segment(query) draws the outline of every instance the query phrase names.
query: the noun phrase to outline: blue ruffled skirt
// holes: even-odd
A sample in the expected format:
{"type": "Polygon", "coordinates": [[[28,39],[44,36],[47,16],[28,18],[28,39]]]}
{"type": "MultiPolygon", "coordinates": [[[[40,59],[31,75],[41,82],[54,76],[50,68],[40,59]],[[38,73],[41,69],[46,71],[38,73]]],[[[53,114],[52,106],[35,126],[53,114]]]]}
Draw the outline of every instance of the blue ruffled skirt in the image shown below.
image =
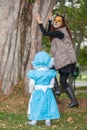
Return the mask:
{"type": "Polygon", "coordinates": [[[28,108],[29,110],[27,111],[30,111],[30,115],[29,113],[28,118],[30,120],[43,120],[52,119],[56,119],[60,118],[60,115],[56,101],[52,91],[50,88],[47,88],[46,92],[45,92],[42,90],[41,89],[35,90],[34,91],[32,94],[31,98],[29,102],[29,106],[28,108]]]}

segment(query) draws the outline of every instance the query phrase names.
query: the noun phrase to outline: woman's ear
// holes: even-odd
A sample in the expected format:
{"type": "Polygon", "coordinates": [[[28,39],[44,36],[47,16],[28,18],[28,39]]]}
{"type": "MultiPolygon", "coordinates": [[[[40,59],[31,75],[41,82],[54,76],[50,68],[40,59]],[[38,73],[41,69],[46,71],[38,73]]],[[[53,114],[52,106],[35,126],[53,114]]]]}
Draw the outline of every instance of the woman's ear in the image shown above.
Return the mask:
{"type": "Polygon", "coordinates": [[[56,12],[56,16],[59,16],[61,14],[57,13],[56,12]]]}
{"type": "Polygon", "coordinates": [[[63,15],[64,19],[66,16],[64,13],[63,15]]]}

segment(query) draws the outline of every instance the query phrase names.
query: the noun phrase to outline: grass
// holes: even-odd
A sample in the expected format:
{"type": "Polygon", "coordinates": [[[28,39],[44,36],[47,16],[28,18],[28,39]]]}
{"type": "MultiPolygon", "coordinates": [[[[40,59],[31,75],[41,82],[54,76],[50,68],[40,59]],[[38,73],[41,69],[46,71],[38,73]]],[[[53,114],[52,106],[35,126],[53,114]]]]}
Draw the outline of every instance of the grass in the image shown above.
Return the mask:
{"type": "Polygon", "coordinates": [[[81,81],[82,80],[83,81],[87,81],[87,74],[82,74],[78,76],[77,79],[81,81]]]}
{"type": "Polygon", "coordinates": [[[30,126],[26,123],[28,122],[27,115],[27,109],[29,97],[28,95],[23,95],[22,93],[18,93],[18,92],[9,96],[4,96],[1,92],[0,95],[0,130],[33,130],[87,130],[87,93],[76,93],[77,99],[78,97],[79,104],[80,104],[78,108],[75,108],[69,109],[65,106],[68,105],[69,101],[69,100],[65,94],[64,93],[59,97],[61,98],[57,99],[58,105],[60,111],[61,117],[59,120],[52,120],[52,126],[48,127],[47,128],[44,124],[44,121],[39,121],[37,126],[30,126]]]}

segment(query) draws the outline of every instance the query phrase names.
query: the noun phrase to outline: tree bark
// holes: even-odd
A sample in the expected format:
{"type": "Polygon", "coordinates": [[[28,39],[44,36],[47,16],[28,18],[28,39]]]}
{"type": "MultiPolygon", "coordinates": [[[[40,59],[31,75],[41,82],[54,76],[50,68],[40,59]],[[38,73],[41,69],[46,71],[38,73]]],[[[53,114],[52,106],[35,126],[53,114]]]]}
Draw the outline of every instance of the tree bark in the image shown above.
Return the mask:
{"type": "Polygon", "coordinates": [[[35,0],[33,4],[28,2],[27,0],[4,0],[6,1],[0,0],[0,87],[3,92],[3,93],[7,95],[11,93],[11,87],[17,84],[20,78],[25,80],[25,89],[27,93],[28,91],[28,80],[26,76],[26,72],[32,68],[31,62],[33,59],[35,54],[40,50],[41,50],[41,45],[42,35],[39,28],[38,27],[35,16],[38,12],[40,12],[42,20],[43,20],[44,26],[46,26],[48,19],[48,14],[49,10],[52,10],[55,4],[55,0],[51,1],[52,0],[46,1],[48,0],[35,0]]]}
{"type": "Polygon", "coordinates": [[[33,59],[36,53],[37,52],[41,50],[42,48],[41,49],[42,41],[41,43],[42,38],[42,34],[39,28],[38,29],[38,24],[36,20],[36,16],[38,12],[40,13],[42,21],[43,21],[44,26],[45,28],[48,21],[48,14],[50,10],[52,10],[55,4],[55,0],[54,1],[48,0],[50,1],[44,0],[45,1],[41,0],[35,0],[35,2],[33,6],[32,15],[31,31],[31,45],[30,49],[29,58],[26,69],[25,74],[25,91],[28,92],[28,80],[26,76],[27,71],[31,69],[32,67],[31,62],[33,59]]]}
{"type": "Polygon", "coordinates": [[[1,1],[0,8],[1,24],[1,28],[0,32],[1,40],[0,61],[0,79],[2,87],[2,92],[3,90],[4,94],[8,94],[10,93],[10,89],[11,85],[17,83],[18,76],[20,64],[20,56],[19,52],[20,48],[20,31],[19,20],[19,16],[21,9],[20,11],[21,5],[21,0],[18,0],[18,2],[15,2],[15,0],[11,1],[12,0],[4,0],[6,1],[1,1]]]}

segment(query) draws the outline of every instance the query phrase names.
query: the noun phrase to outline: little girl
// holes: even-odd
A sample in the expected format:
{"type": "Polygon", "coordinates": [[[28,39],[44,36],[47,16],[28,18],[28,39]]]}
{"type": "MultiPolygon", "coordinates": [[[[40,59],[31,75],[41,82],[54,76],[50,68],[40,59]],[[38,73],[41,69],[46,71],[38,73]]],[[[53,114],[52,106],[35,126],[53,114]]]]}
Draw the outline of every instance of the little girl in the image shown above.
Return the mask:
{"type": "Polygon", "coordinates": [[[30,80],[29,81],[29,91],[31,94],[31,96],[28,107],[28,119],[32,121],[29,121],[28,124],[31,125],[36,125],[37,123],[37,121],[41,120],[45,120],[45,124],[46,126],[50,126],[51,124],[51,119],[59,119],[60,117],[60,115],[56,101],[51,89],[54,85],[54,79],[56,75],[56,71],[52,69],[50,69],[53,65],[53,58],[50,57],[49,54],[44,51],[42,51],[38,52],[35,56],[34,61],[32,63],[34,69],[29,71],[28,70],[27,76],[30,80]]]}

